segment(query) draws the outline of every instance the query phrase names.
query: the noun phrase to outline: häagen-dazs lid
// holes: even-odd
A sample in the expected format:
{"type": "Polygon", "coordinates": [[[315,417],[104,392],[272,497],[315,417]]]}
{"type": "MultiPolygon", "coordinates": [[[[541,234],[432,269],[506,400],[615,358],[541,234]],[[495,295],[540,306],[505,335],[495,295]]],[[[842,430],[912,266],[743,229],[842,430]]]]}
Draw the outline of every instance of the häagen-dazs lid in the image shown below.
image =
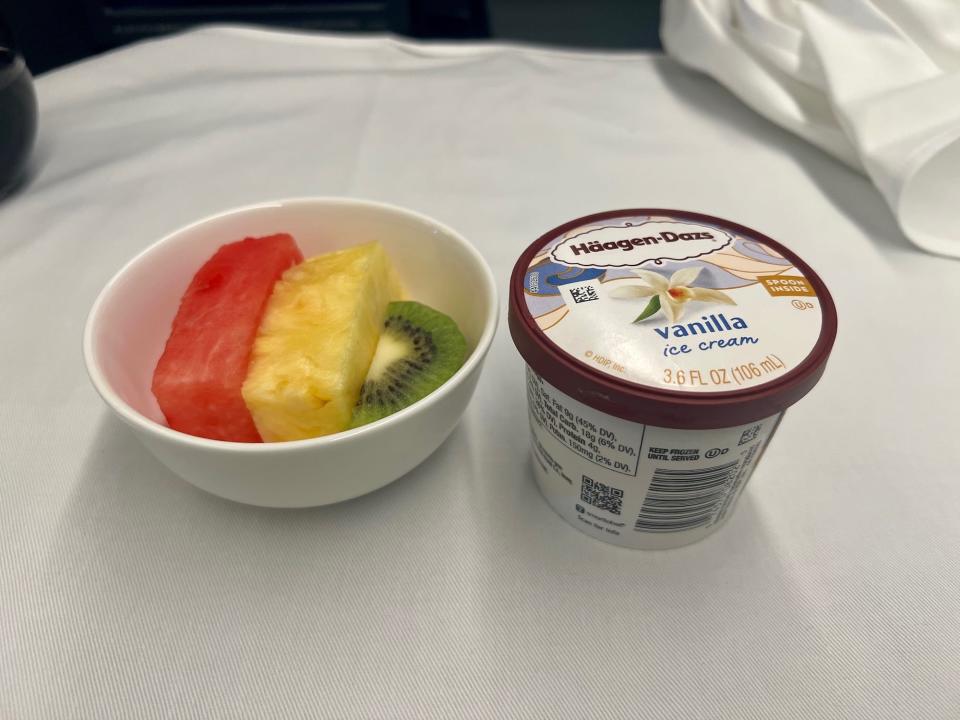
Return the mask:
{"type": "Polygon", "coordinates": [[[605,212],[573,220],[544,234],[525,251],[515,266],[511,280],[509,316],[511,333],[519,351],[531,368],[561,391],[601,411],[638,422],[667,427],[712,428],[747,423],[782,411],[809,391],[820,378],[837,332],[836,308],[823,282],[801,259],[780,244],[747,227],[714,217],[678,210],[632,209],[605,212]]]}

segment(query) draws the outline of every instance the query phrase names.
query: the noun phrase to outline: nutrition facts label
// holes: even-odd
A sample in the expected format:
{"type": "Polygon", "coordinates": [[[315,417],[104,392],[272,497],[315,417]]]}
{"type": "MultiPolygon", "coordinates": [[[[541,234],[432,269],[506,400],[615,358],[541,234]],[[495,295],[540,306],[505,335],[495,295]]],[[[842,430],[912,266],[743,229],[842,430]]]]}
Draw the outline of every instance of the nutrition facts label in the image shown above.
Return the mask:
{"type": "Polygon", "coordinates": [[[610,416],[601,416],[595,411],[568,398],[562,402],[539,376],[528,370],[527,375],[529,409],[533,420],[548,432],[556,440],[585,459],[602,467],[625,475],[636,476],[645,427],[625,421],[621,422],[610,416]]]}
{"type": "Polygon", "coordinates": [[[671,429],[634,423],[599,412],[560,392],[528,368],[527,385],[536,476],[547,501],[567,520],[589,534],[615,543],[635,547],[667,547],[703,536],[727,516],[777,425],[779,415],[741,426],[704,430],[671,429]]]}

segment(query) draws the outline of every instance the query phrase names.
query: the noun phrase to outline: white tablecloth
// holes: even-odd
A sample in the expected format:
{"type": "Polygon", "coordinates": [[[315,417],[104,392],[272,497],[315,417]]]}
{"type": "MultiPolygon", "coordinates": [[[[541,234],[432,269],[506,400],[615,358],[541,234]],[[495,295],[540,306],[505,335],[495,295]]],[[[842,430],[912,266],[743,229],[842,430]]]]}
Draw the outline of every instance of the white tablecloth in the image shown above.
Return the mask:
{"type": "Polygon", "coordinates": [[[0,208],[0,715],[5,718],[754,718],[957,718],[960,714],[960,323],[960,264],[912,249],[870,182],[755,115],[715,84],[657,55],[574,54],[498,46],[424,46],[380,38],[314,37],[219,28],[128,48],[42,77],[38,84],[42,116],[36,175],[0,208]],[[821,385],[789,412],[732,521],[708,541],[677,551],[646,553],[604,545],[570,528],[543,503],[530,476],[522,364],[502,324],[475,399],[452,438],[423,466],[384,490],[342,505],[305,511],[258,510],[207,496],[161,467],[105,409],[87,382],[79,351],[81,326],[96,292],[125,260],[163,234],[202,215],[263,199],[310,194],[361,196],[409,206],[448,222],[474,241],[505,286],[515,257],[541,232],[582,214],[625,206],[681,207],[716,214],[754,227],[792,246],[818,270],[834,293],[842,322],[836,348],[821,385]]]}

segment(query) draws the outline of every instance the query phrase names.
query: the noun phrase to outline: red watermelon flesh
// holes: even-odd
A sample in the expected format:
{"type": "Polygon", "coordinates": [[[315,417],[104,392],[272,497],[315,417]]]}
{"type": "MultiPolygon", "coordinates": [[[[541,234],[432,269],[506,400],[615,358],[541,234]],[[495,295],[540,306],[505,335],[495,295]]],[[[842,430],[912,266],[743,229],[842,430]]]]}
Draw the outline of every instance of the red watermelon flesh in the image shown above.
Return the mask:
{"type": "Polygon", "coordinates": [[[271,236],[245,239],[222,246],[196,273],[182,299],[163,353],[154,372],[152,390],[171,428],[199,437],[238,442],[261,442],[260,437],[242,397],[241,388],[247,374],[251,350],[268,299],[275,283],[285,270],[304,259],[290,234],[277,234],[271,236]]]}

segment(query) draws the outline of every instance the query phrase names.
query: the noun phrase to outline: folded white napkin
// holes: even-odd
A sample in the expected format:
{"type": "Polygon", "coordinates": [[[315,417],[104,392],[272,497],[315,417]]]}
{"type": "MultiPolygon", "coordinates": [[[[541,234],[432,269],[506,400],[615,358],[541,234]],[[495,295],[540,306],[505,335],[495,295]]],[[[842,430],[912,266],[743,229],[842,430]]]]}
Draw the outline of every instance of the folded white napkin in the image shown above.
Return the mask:
{"type": "Polygon", "coordinates": [[[867,174],[886,199],[905,234],[918,246],[930,252],[960,257],[960,0],[664,0],[661,38],[669,54],[682,63],[711,75],[760,113],[867,174]]]}

